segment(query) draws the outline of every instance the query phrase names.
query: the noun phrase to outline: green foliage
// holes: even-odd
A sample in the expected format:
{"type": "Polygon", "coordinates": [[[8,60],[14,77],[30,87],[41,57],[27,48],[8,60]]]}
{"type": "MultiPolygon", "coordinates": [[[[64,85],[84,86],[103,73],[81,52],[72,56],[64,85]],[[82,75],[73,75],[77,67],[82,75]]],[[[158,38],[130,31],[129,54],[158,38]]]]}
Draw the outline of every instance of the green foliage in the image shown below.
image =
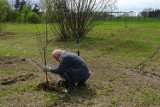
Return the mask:
{"type": "Polygon", "coordinates": [[[9,9],[7,17],[7,21],[13,22],[17,20],[16,19],[19,14],[19,12],[18,11],[10,10],[9,9]]]}
{"type": "Polygon", "coordinates": [[[111,99],[111,104],[114,105],[118,105],[118,100],[116,96],[115,98],[111,99]]]}
{"type": "Polygon", "coordinates": [[[46,93],[48,92],[43,92],[46,97],[50,97],[52,100],[53,101],[55,102],[58,101],[59,98],[58,97],[57,93],[50,92],[46,93]]]}
{"type": "Polygon", "coordinates": [[[8,4],[7,0],[0,0],[0,22],[2,22],[6,20],[6,17],[8,13],[9,8],[9,4],[8,4]]]}
{"type": "Polygon", "coordinates": [[[25,22],[33,23],[37,23],[41,21],[40,15],[36,14],[38,13],[32,12],[32,11],[30,6],[23,6],[23,7],[22,11],[17,11],[18,15],[16,21],[22,23],[27,23],[25,22]]]}
{"type": "Polygon", "coordinates": [[[27,22],[33,23],[37,23],[41,21],[40,18],[40,17],[37,13],[33,12],[31,12],[27,14],[26,18],[27,22]]]}
{"type": "Polygon", "coordinates": [[[108,95],[110,91],[107,87],[103,88],[102,87],[100,94],[104,95],[108,95]]]}
{"type": "Polygon", "coordinates": [[[16,21],[19,22],[27,22],[27,21],[26,17],[29,12],[31,12],[31,8],[28,6],[24,6],[22,10],[23,11],[18,11],[18,15],[16,21]]]}
{"type": "Polygon", "coordinates": [[[0,0],[0,33],[5,27],[4,21],[5,23],[8,13],[8,12],[10,9],[9,10],[9,5],[7,1],[8,0],[0,0]]]}
{"type": "Polygon", "coordinates": [[[1,86],[0,89],[0,97],[6,96],[12,94],[13,92],[13,91],[3,88],[5,87],[1,86]],[[5,89],[5,91],[3,90],[5,89]]]}
{"type": "Polygon", "coordinates": [[[144,87],[142,91],[143,95],[143,97],[139,97],[138,100],[141,106],[142,105],[150,105],[158,103],[160,104],[160,102],[157,100],[159,99],[158,96],[159,98],[158,94],[160,93],[156,93],[151,87],[144,87]]]}

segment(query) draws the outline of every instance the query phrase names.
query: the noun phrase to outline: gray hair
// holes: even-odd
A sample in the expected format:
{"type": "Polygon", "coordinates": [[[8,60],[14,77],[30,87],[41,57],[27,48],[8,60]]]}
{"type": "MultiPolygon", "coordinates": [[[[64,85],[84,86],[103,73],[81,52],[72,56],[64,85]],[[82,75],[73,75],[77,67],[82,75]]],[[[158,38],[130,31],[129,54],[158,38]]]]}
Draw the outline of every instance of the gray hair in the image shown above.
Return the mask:
{"type": "Polygon", "coordinates": [[[56,53],[60,53],[64,50],[59,49],[55,49],[52,53],[52,56],[56,55],[54,54],[56,53]]]}

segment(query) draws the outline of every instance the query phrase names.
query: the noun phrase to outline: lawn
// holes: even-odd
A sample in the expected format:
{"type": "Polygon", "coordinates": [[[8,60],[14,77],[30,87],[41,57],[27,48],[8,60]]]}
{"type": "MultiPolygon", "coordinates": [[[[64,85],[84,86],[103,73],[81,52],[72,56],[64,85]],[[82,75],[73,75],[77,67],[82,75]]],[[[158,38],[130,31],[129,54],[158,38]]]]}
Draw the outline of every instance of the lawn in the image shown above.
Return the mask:
{"type": "MultiPolygon", "coordinates": [[[[61,87],[58,87],[57,84],[59,77],[53,74],[49,74],[49,81],[53,83],[56,89],[52,91],[37,90],[37,86],[41,83],[45,82],[45,75],[39,67],[39,65],[43,65],[40,57],[36,38],[37,26],[41,34],[45,33],[45,24],[27,24],[7,23],[6,27],[0,36],[0,74],[1,72],[0,81],[0,106],[5,107],[26,107],[31,107],[74,106],[114,107],[140,107],[138,106],[156,107],[160,106],[160,35],[160,21],[153,19],[138,19],[140,20],[131,19],[127,21],[128,25],[126,29],[123,20],[106,20],[102,21],[95,27],[84,37],[80,39],[80,55],[87,63],[92,73],[90,78],[87,82],[87,87],[78,89],[71,95],[61,93],[61,87]],[[10,84],[3,84],[4,80],[10,81],[10,84]]],[[[51,41],[48,47],[47,56],[47,65],[54,66],[59,65],[51,56],[52,51],[57,48],[65,49],[65,50],[76,53],[77,49],[76,40],[74,41],[65,42],[57,41],[56,37],[49,30],[50,39],[51,41]]]]}

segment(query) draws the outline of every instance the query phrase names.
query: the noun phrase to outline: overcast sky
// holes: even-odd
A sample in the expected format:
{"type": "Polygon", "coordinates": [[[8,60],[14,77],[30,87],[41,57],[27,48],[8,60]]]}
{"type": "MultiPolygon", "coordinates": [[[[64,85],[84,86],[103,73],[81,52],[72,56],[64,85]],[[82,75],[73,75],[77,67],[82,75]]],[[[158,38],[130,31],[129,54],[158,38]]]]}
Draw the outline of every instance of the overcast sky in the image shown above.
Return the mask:
{"type": "MultiPolygon", "coordinates": [[[[121,11],[125,12],[130,11],[140,12],[141,11],[145,8],[154,8],[152,9],[160,8],[160,0],[117,0],[117,10],[115,11],[121,11]]],[[[27,1],[31,1],[35,3],[39,1],[40,0],[25,0],[27,1]]],[[[13,1],[13,2],[16,0],[10,0],[8,1],[13,1]]]]}
{"type": "Polygon", "coordinates": [[[152,9],[160,8],[160,0],[117,0],[118,7],[117,11],[134,11],[138,12],[143,10],[145,8],[154,8],[152,9]]]}

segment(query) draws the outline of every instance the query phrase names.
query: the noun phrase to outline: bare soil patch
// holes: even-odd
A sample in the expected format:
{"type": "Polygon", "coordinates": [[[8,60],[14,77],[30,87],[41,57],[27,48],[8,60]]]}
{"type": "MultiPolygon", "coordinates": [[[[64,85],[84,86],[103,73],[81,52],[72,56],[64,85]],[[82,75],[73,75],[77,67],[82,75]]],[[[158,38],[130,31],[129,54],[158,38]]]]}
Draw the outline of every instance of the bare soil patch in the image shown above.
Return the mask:
{"type": "Polygon", "coordinates": [[[13,84],[21,81],[25,81],[29,79],[33,78],[36,76],[32,73],[28,73],[26,74],[21,75],[14,77],[10,77],[0,80],[1,81],[0,84],[5,85],[13,84]]]}
{"type": "Polygon", "coordinates": [[[54,83],[50,83],[49,81],[47,82],[43,82],[39,84],[38,85],[36,89],[38,91],[42,90],[47,91],[55,91],[56,89],[56,85],[54,83]]]}
{"type": "MultiPolygon", "coordinates": [[[[27,58],[21,58],[13,56],[0,56],[0,69],[2,73],[3,71],[3,70],[7,68],[7,69],[10,68],[8,69],[13,69],[12,65],[19,66],[17,65],[21,66],[20,64],[22,63],[27,64],[26,59],[27,58]]],[[[33,73],[29,73],[29,72],[24,73],[23,70],[20,72],[23,72],[23,74],[20,74],[16,73],[18,74],[14,76],[4,77],[6,78],[2,77],[0,80],[0,84],[3,85],[8,85],[16,83],[22,81],[26,81],[33,78],[37,77],[37,75],[33,73]]]]}
{"type": "Polygon", "coordinates": [[[2,36],[12,35],[16,35],[15,34],[14,32],[1,32],[0,34],[0,38],[2,36]]]}
{"type": "Polygon", "coordinates": [[[20,58],[12,56],[0,56],[0,66],[3,65],[16,63],[20,63],[26,61],[26,59],[24,58],[20,58]]]}

